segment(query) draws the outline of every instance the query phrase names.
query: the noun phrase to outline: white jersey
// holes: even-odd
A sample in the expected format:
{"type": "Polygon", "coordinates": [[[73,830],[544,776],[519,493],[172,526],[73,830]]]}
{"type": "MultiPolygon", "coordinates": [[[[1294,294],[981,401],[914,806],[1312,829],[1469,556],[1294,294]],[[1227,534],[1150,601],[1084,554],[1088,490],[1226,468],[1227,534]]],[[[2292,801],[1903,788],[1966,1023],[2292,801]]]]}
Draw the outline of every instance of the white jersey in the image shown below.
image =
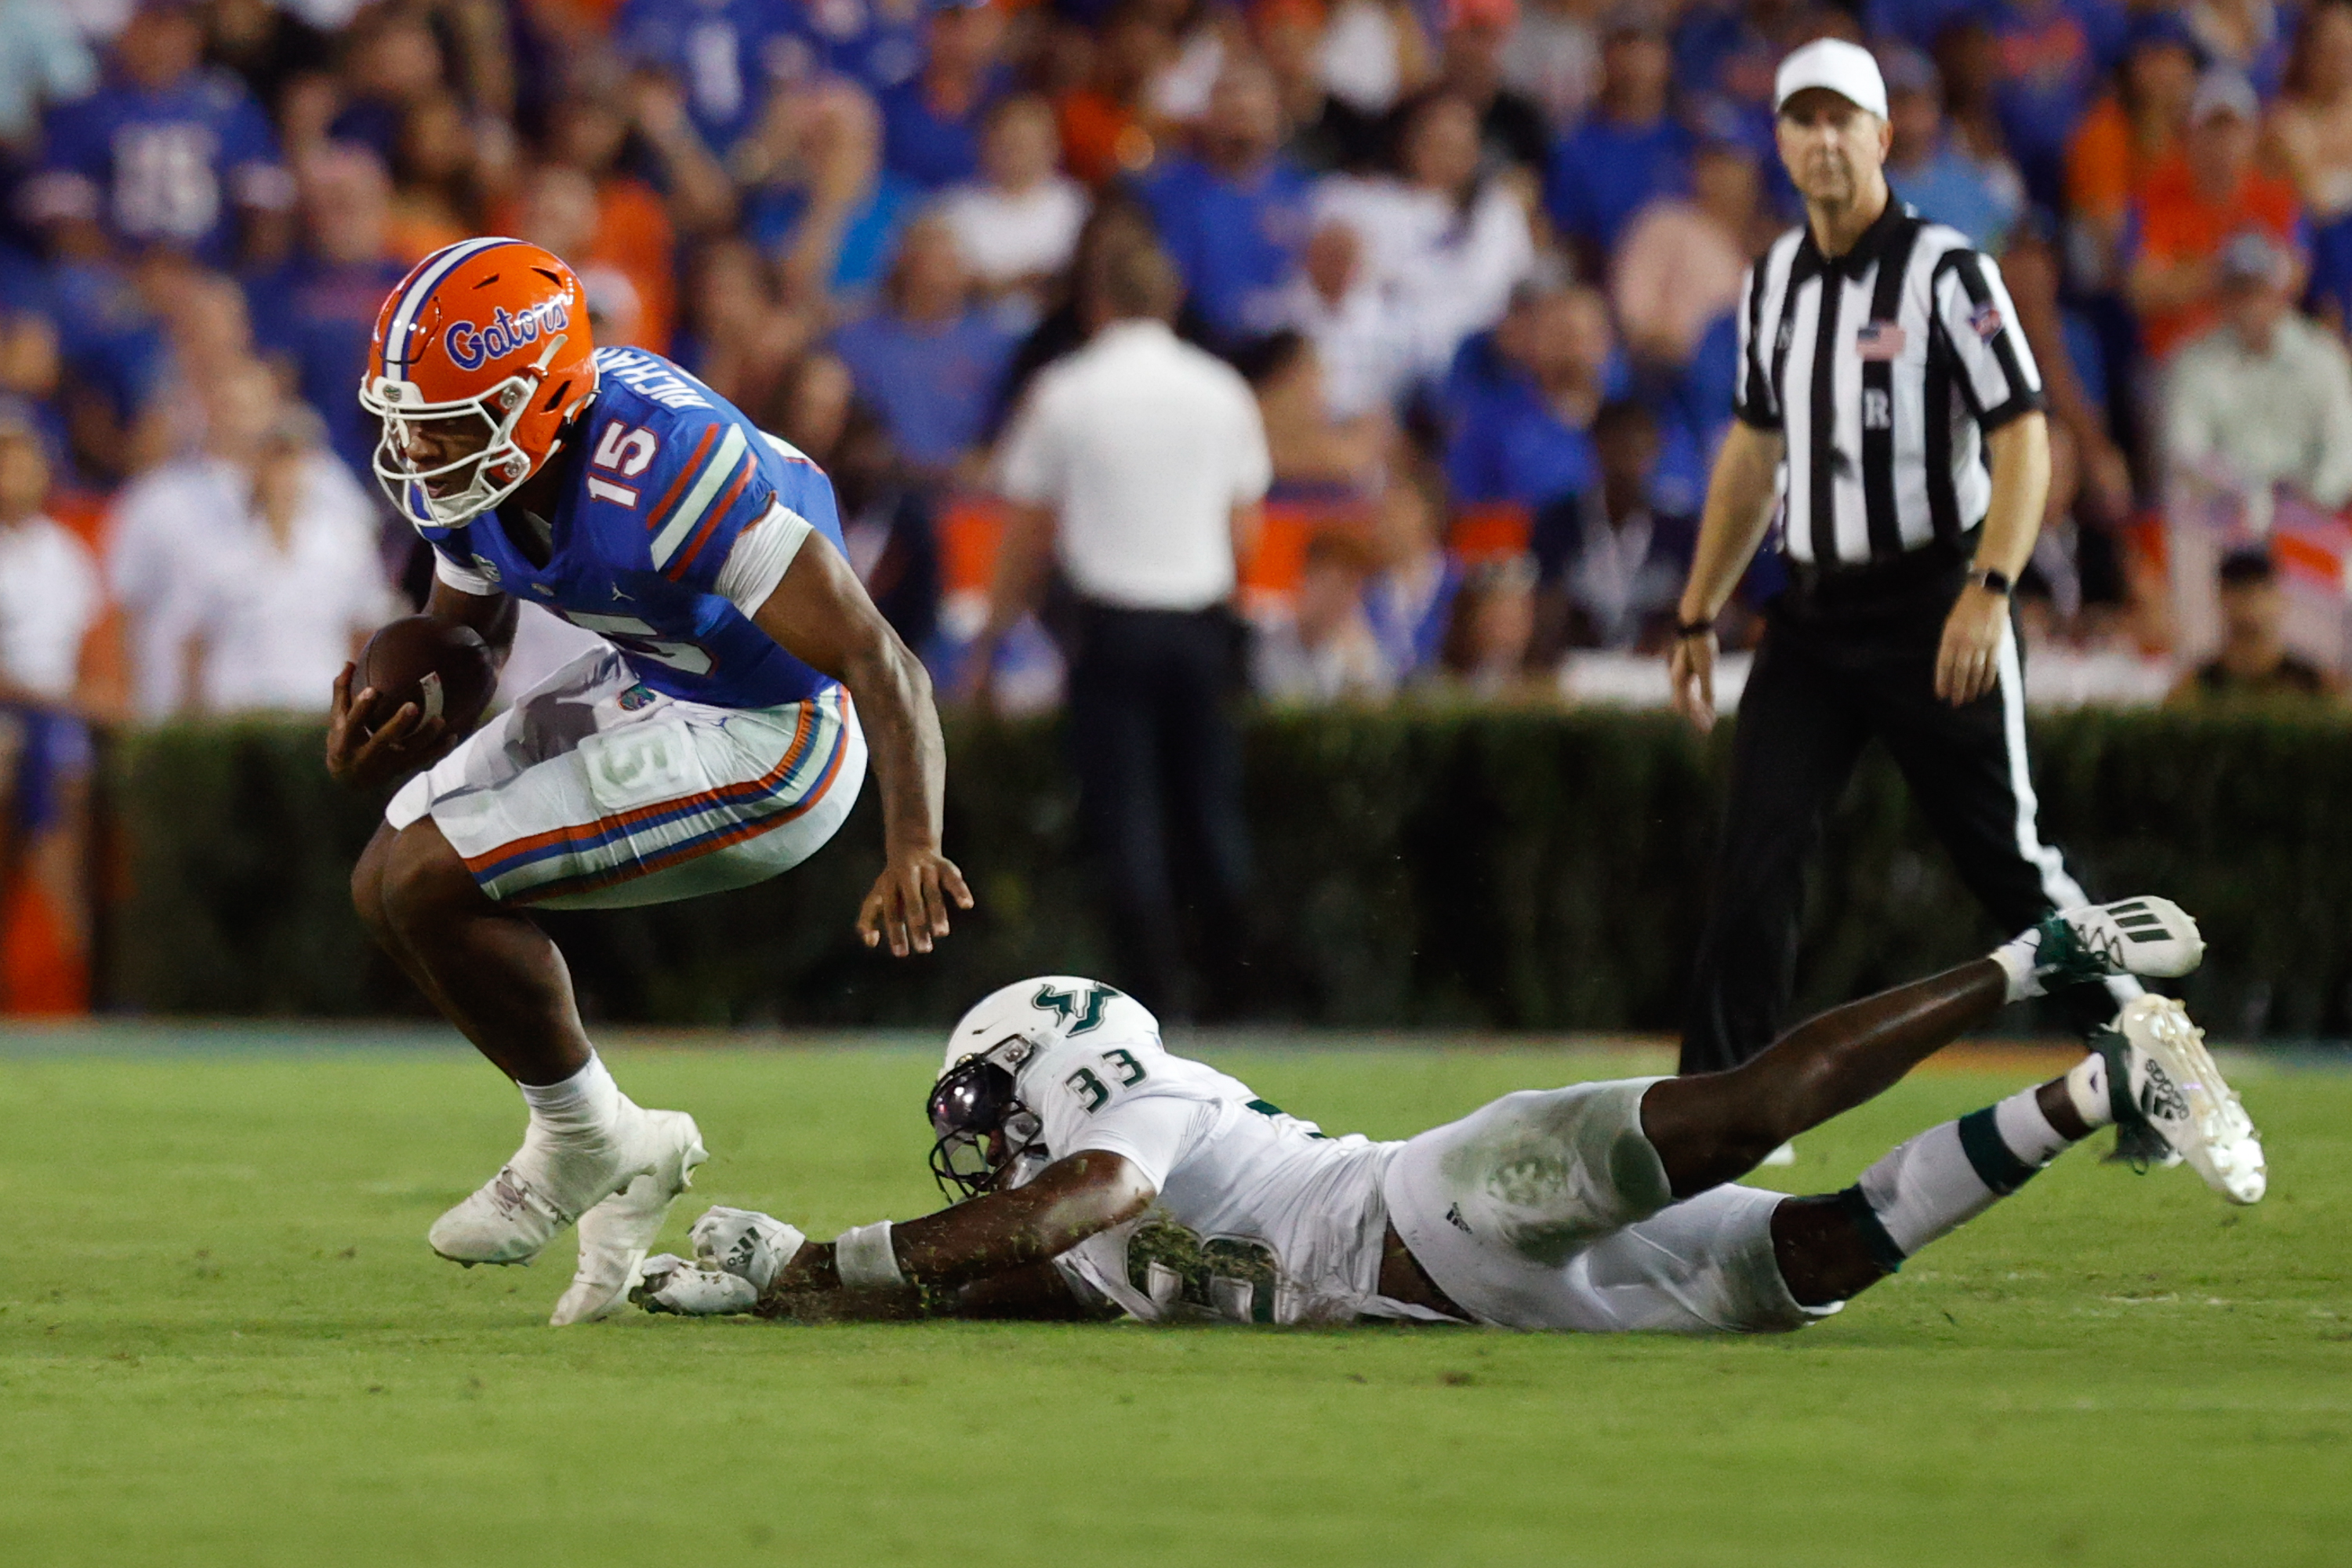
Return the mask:
{"type": "Polygon", "coordinates": [[[1205,1318],[1285,1324],[1439,1315],[1379,1296],[1378,1278],[1388,1216],[1381,1196],[1382,1175],[1402,1144],[1325,1136],[1315,1124],[1286,1114],[1225,1073],[1166,1052],[1155,1031],[1080,1027],[1023,1069],[1024,1100],[1041,1120],[1044,1152],[1051,1161],[1086,1151],[1113,1152],[1133,1163],[1159,1194],[1151,1208],[1137,1219],[1091,1237],[1056,1260],[1066,1279],[1144,1321],[1205,1318]]]}

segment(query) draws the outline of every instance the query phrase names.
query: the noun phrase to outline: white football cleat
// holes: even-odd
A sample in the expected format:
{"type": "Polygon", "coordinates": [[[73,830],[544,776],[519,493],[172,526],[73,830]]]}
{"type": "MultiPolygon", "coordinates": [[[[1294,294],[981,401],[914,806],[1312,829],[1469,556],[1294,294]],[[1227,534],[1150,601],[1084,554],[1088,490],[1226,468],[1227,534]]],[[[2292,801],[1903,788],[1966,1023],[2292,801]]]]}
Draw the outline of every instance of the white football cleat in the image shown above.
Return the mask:
{"type": "Polygon", "coordinates": [[[2195,921],[2171,900],[2147,896],[2072,909],[2049,915],[2035,929],[2034,973],[2045,991],[2125,974],[2165,978],[2187,975],[2201,963],[2205,945],[2195,921]]]}
{"type": "Polygon", "coordinates": [[[796,1227],[761,1212],[714,1205],[698,1219],[689,1231],[698,1261],[747,1279],[758,1291],[764,1291],[806,1242],[805,1235],[796,1227]]]}
{"type": "Polygon", "coordinates": [[[533,1123],[520,1149],[496,1177],[437,1218],[427,1237],[437,1254],[465,1266],[529,1264],[558,1233],[607,1197],[628,1186],[639,1175],[676,1166],[679,1152],[676,1121],[683,1121],[687,1145],[699,1151],[691,1119],[679,1112],[646,1111],[624,1100],[614,1127],[601,1133],[558,1138],[533,1123]]]}
{"type": "Polygon", "coordinates": [[[2266,1163],[2257,1131],[2205,1048],[2202,1035],[2177,999],[2148,994],[2125,1005],[2113,1026],[2094,1035],[2091,1044],[2106,1061],[2109,1099],[2119,1128],[2145,1127],[2189,1163],[2212,1189],[2234,1204],[2258,1203],[2266,1191],[2266,1163]]]}
{"type": "Polygon", "coordinates": [[[761,1291],[746,1279],[722,1269],[707,1268],[667,1253],[643,1261],[641,1280],[629,1290],[627,1298],[650,1312],[686,1315],[719,1315],[750,1313],[756,1305],[761,1291]]]}
{"type": "Polygon", "coordinates": [[[596,1203],[579,1219],[579,1260],[574,1278],[550,1317],[552,1327],[602,1319],[625,1303],[648,1248],[658,1236],[675,1199],[691,1184],[692,1170],[709,1157],[692,1117],[681,1111],[640,1110],[640,1142],[655,1146],[651,1165],[633,1177],[628,1185],[596,1203]]]}

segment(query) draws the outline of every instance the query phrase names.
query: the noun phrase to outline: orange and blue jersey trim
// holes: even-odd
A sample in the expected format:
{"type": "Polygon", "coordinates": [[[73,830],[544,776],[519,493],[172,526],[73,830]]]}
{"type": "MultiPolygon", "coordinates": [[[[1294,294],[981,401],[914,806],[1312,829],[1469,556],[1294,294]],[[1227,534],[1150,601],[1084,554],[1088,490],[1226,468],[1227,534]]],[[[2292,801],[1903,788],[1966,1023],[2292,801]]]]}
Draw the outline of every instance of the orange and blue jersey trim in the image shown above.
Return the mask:
{"type": "Polygon", "coordinates": [[[465,858],[468,871],[487,894],[503,902],[523,904],[596,890],[677,866],[772,831],[804,816],[826,799],[847,753],[850,721],[846,692],[838,688],[802,703],[792,738],[776,766],[756,777],[518,838],[465,858]],[[819,738],[829,731],[829,741],[819,754],[819,738]]]}

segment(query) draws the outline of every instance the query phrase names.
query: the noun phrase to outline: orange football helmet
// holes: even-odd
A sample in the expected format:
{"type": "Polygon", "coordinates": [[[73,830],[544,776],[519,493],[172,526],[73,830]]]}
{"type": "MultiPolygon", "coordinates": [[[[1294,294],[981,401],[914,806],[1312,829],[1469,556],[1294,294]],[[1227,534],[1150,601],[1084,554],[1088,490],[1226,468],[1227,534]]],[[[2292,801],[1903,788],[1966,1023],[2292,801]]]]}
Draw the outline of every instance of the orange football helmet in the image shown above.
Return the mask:
{"type": "Polygon", "coordinates": [[[415,523],[452,528],[499,505],[560,449],[562,430],[598,389],[586,298],[578,278],[564,262],[542,247],[512,238],[478,237],[446,246],[425,258],[390,292],[379,314],[360,401],[383,426],[372,467],[395,509],[415,523]],[[421,445],[430,466],[420,467],[415,449],[421,445]],[[470,426],[479,422],[481,440],[475,445],[470,426]]]}

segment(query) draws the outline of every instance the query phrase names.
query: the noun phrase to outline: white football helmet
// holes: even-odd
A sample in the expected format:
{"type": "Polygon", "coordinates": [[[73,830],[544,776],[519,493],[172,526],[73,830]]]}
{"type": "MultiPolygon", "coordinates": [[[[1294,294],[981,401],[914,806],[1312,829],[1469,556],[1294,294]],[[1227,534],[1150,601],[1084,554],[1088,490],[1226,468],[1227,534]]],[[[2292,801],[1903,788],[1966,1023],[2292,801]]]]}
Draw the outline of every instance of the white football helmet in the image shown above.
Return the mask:
{"type": "Polygon", "coordinates": [[[926,1107],[936,1138],[929,1163],[936,1181],[950,1198],[975,1196],[1001,1186],[1018,1186],[1050,1158],[1041,1145],[1042,1121],[1023,1097],[1022,1085],[1037,1068],[1093,1037],[1158,1040],[1159,1025],[1148,1009],[1112,987],[1079,976],[1036,976],[1001,988],[970,1009],[951,1030],[942,1066],[926,1107]]]}

